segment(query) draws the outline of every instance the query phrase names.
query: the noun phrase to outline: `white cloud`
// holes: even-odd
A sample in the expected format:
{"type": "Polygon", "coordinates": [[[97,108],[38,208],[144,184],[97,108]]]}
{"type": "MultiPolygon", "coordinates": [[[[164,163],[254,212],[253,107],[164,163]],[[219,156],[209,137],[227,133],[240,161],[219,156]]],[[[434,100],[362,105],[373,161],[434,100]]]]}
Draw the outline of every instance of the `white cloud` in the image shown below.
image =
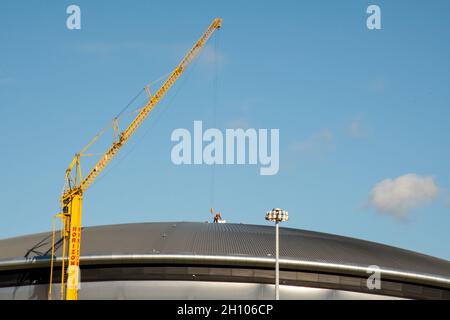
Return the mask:
{"type": "Polygon", "coordinates": [[[350,124],[347,129],[347,132],[352,138],[357,139],[361,139],[366,137],[367,135],[366,131],[362,128],[361,123],[359,120],[353,120],[350,124]]]}
{"type": "Polygon", "coordinates": [[[448,197],[447,197],[444,202],[444,205],[448,208],[450,208],[450,198],[448,197]]]}
{"type": "Polygon", "coordinates": [[[217,64],[217,68],[222,68],[225,63],[226,65],[227,59],[224,53],[219,49],[212,45],[208,45],[203,48],[203,49],[200,54],[201,56],[201,60],[200,58],[201,63],[208,66],[213,67],[217,64]]]}
{"type": "Polygon", "coordinates": [[[133,50],[142,50],[146,48],[145,44],[141,42],[104,42],[98,41],[100,42],[92,42],[77,44],[77,49],[83,53],[87,54],[91,54],[101,56],[107,56],[120,51],[133,50]]]}
{"type": "Polygon", "coordinates": [[[382,79],[373,79],[369,84],[369,90],[376,93],[381,93],[385,91],[386,85],[385,81],[382,79]]]}
{"type": "Polygon", "coordinates": [[[239,119],[234,119],[228,122],[227,121],[226,128],[233,129],[240,129],[238,128],[246,129],[250,128],[250,126],[247,120],[242,118],[237,118],[239,119]]]}
{"type": "Polygon", "coordinates": [[[373,206],[377,211],[391,215],[397,218],[404,218],[412,210],[423,205],[432,200],[437,196],[439,189],[434,182],[433,177],[427,176],[419,176],[413,173],[401,176],[395,179],[386,179],[376,184],[371,193],[369,201],[371,206],[373,206]]]}
{"type": "Polygon", "coordinates": [[[322,153],[322,152],[331,150],[335,148],[334,141],[334,134],[328,129],[323,129],[313,134],[305,140],[292,143],[290,147],[291,151],[298,152],[308,154],[322,153]]]}
{"type": "Polygon", "coordinates": [[[0,77],[0,87],[3,86],[7,86],[15,83],[14,79],[12,77],[0,77]]]}

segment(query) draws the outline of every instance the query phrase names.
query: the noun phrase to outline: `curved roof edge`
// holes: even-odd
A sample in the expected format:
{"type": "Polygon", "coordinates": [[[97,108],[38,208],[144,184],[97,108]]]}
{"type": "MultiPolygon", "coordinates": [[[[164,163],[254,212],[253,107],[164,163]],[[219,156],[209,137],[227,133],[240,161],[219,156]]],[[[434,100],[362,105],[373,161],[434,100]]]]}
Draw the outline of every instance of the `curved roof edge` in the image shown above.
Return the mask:
{"type": "MultiPolygon", "coordinates": [[[[182,264],[194,264],[255,267],[272,268],[274,265],[274,258],[246,257],[210,255],[172,254],[142,254],[138,255],[130,254],[124,254],[122,255],[107,255],[85,256],[80,257],[80,261],[84,265],[93,265],[116,264],[120,263],[129,264],[161,263],[182,264]]],[[[288,259],[280,259],[280,269],[286,269],[308,271],[312,270],[340,274],[367,276],[375,271],[373,268],[334,263],[308,261],[288,259]]],[[[399,271],[383,268],[377,269],[382,278],[393,280],[432,285],[446,288],[450,288],[450,278],[431,275],[427,275],[410,272],[399,271]]],[[[50,263],[50,259],[46,258],[40,259],[21,259],[6,261],[0,261],[0,270],[8,270],[22,268],[49,267],[50,263]]],[[[62,259],[57,257],[56,263],[60,264],[62,259]]]]}

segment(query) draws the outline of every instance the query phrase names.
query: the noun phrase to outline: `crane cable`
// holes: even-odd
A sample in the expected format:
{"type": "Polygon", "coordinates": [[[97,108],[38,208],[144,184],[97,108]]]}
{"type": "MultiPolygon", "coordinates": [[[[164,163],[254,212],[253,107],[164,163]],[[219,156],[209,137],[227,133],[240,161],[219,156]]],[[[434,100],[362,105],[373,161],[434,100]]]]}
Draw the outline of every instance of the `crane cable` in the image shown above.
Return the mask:
{"type": "Polygon", "coordinates": [[[145,89],[156,83],[160,82],[170,75],[170,72],[163,75],[157,79],[151,82],[141,89],[139,91],[125,106],[114,118],[113,122],[110,122],[92,138],[90,142],[79,152],[80,156],[100,156],[103,154],[85,154],[84,152],[94,144],[98,139],[101,136],[109,129],[114,126],[114,122],[118,120],[119,118],[133,114],[134,114],[142,110],[145,107],[139,107],[134,109],[127,113],[125,113],[130,107],[131,105],[135,103],[137,99],[141,96],[145,89]]]}
{"type": "MultiPolygon", "coordinates": [[[[179,85],[174,90],[174,92],[167,102],[166,107],[161,109],[154,118],[154,121],[152,121],[146,131],[139,137],[134,142],[130,142],[129,150],[120,158],[113,164],[104,170],[101,176],[99,176],[93,184],[94,184],[100,181],[108,175],[110,171],[111,171],[118,166],[134,151],[137,146],[147,135],[159,122],[165,115],[167,111],[172,105],[176,98],[179,94],[187,81],[196,68],[196,67],[204,53],[202,50],[199,54],[198,59],[194,60],[190,69],[187,69],[185,73],[185,77],[179,81],[179,85]]],[[[167,75],[165,75],[150,83],[152,84],[164,78],[167,75]]],[[[131,114],[142,109],[143,108],[139,108],[132,111],[131,110],[131,114]]]]}
{"type": "MultiPolygon", "coordinates": [[[[218,62],[219,64],[218,57],[219,59],[218,53],[219,45],[220,31],[216,36],[214,40],[213,63],[214,72],[213,77],[213,82],[212,113],[212,117],[213,127],[216,128],[217,126],[217,115],[218,93],[218,79],[219,67],[218,62]]],[[[215,206],[215,189],[216,181],[215,183],[216,169],[216,165],[215,161],[211,164],[210,199],[210,207],[212,210],[215,206]]]]}
{"type": "MultiPolygon", "coordinates": [[[[137,93],[116,116],[113,121],[106,126],[84,147],[80,153],[80,156],[88,157],[93,156],[100,156],[103,154],[94,153],[88,154],[84,153],[87,149],[93,145],[98,139],[101,136],[109,129],[114,126],[114,121],[118,120],[118,119],[141,111],[145,107],[139,107],[134,109],[129,112],[125,113],[137,100],[147,88],[156,83],[160,82],[172,73],[165,74],[148,84],[137,93]]],[[[214,76],[213,81],[213,121],[215,127],[216,125],[217,101],[217,95],[218,63],[217,55],[218,47],[217,36],[215,39],[215,47],[213,51],[214,76]]],[[[144,132],[143,136],[134,143],[126,154],[122,158],[118,160],[116,164],[107,168],[97,180],[102,180],[111,170],[117,166],[134,151],[136,146],[148,133],[154,126],[151,126],[144,132]]],[[[156,119],[151,123],[157,123],[159,118],[162,118],[166,111],[172,104],[186,80],[190,77],[191,72],[187,72],[185,79],[181,81],[181,83],[178,89],[168,103],[167,107],[162,110],[156,117],[156,119]]],[[[211,206],[214,202],[215,168],[215,164],[212,165],[211,186],[211,206]]],[[[199,59],[197,59],[193,62],[191,70],[194,70],[203,54],[203,51],[199,53],[199,59]]]]}

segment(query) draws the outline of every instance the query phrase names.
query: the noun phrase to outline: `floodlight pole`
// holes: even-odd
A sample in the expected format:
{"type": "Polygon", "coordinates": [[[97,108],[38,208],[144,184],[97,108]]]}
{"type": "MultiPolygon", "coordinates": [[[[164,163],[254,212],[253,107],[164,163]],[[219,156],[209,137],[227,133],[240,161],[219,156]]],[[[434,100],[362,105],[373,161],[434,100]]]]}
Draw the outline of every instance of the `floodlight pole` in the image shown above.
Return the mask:
{"type": "Polygon", "coordinates": [[[279,223],[283,221],[288,221],[288,212],[283,210],[279,208],[275,208],[270,211],[266,213],[265,219],[272,222],[275,222],[275,300],[279,300],[279,223]]]}
{"type": "Polygon", "coordinates": [[[279,300],[279,223],[278,219],[275,223],[276,235],[276,257],[275,276],[275,300],[279,300]]]}

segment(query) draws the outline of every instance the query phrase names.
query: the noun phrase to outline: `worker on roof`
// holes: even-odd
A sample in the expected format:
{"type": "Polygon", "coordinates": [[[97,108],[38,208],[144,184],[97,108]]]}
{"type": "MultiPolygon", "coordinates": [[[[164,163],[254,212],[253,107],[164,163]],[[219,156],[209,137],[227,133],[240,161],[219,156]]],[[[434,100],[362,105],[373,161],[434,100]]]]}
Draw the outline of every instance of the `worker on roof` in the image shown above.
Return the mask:
{"type": "Polygon", "coordinates": [[[216,214],[215,212],[214,219],[214,223],[218,223],[221,219],[222,220],[221,216],[219,212],[217,212],[216,214]]]}
{"type": "Polygon", "coordinates": [[[214,209],[212,208],[211,207],[210,211],[214,216],[213,221],[214,223],[218,223],[223,220],[222,219],[220,212],[214,212],[214,209]]]}

